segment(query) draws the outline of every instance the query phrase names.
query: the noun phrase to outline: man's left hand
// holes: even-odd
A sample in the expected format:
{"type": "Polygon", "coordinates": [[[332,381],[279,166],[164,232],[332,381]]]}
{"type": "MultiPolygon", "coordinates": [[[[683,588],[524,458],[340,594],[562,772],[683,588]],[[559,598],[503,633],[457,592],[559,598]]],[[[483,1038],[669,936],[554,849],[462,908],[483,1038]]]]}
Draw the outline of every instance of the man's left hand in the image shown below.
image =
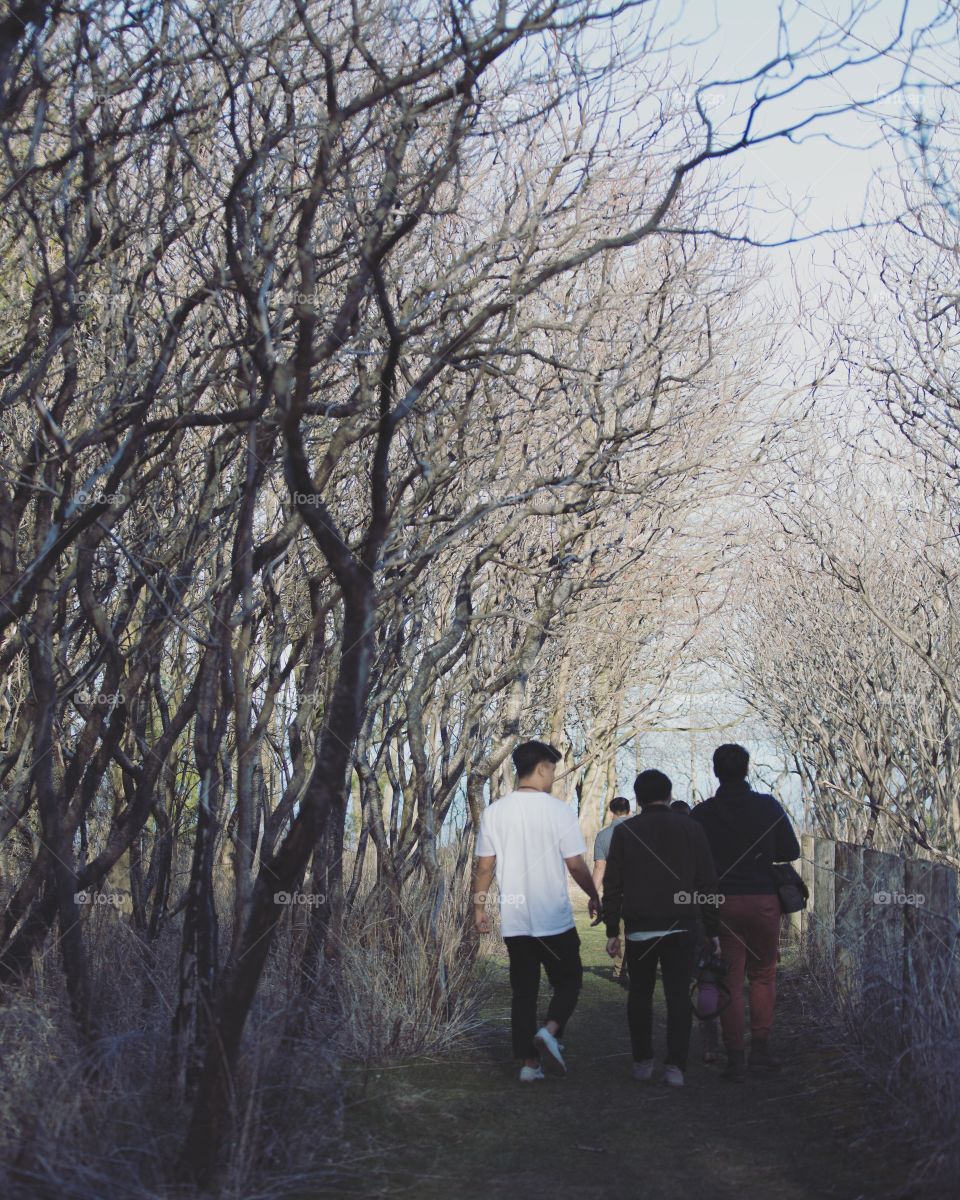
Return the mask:
{"type": "Polygon", "coordinates": [[[602,904],[599,898],[592,898],[588,900],[588,909],[589,915],[593,918],[592,925],[598,925],[601,920],[602,904]]]}
{"type": "Polygon", "coordinates": [[[606,951],[611,958],[618,958],[621,953],[621,944],[619,936],[616,937],[608,938],[607,942],[606,951]]]}

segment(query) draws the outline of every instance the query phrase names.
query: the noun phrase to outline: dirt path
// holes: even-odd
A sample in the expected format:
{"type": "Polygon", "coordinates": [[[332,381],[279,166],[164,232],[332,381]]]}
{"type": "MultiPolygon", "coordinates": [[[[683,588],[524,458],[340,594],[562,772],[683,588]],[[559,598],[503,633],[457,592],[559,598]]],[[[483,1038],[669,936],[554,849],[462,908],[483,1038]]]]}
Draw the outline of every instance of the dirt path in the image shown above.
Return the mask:
{"type": "MultiPolygon", "coordinates": [[[[797,969],[782,968],[776,1039],[776,1052],[789,1066],[780,1077],[751,1078],[743,1085],[724,1084],[717,1069],[700,1063],[698,1032],[695,1028],[685,1088],[633,1082],[625,1013],[626,992],[613,982],[601,932],[579,920],[586,977],[579,1005],[564,1037],[569,1075],[532,1085],[519,1085],[509,1046],[509,996],[504,959],[486,1030],[471,1048],[448,1060],[410,1063],[365,1074],[357,1070],[348,1084],[348,1172],[334,1190],[338,1196],[377,1197],[413,1196],[420,1200],[472,1200],[493,1195],[526,1200],[566,1197],[589,1200],[821,1200],[911,1196],[902,1186],[909,1165],[893,1147],[880,1151],[869,1130],[877,1123],[876,1105],[830,1051],[802,1004],[802,977],[797,969]]],[[[657,1053],[661,1062],[664,1036],[662,998],[658,984],[657,1053]]]]}

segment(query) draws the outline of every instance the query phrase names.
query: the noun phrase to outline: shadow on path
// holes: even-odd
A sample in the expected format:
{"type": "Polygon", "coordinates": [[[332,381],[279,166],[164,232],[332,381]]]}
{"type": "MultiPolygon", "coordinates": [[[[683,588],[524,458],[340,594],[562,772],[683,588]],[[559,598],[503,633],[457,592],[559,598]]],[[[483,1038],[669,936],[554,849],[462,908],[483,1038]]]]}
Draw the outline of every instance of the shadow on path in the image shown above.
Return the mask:
{"type": "Polygon", "coordinates": [[[564,1035],[568,1076],[531,1085],[519,1085],[509,1043],[509,993],[504,960],[484,1032],[470,1045],[446,1060],[414,1062],[370,1073],[364,1096],[354,1096],[348,1107],[346,1173],[334,1191],[313,1196],[415,1197],[419,1200],[472,1200],[494,1196],[520,1200],[694,1200],[878,1200],[882,1197],[912,1197],[903,1184],[910,1163],[891,1149],[881,1153],[870,1134],[872,1102],[859,1079],[846,1072],[818,1035],[814,1021],[803,1013],[800,970],[786,966],[781,974],[774,1048],[785,1065],[782,1075],[754,1077],[737,1086],[721,1081],[718,1068],[701,1064],[698,1030],[694,1029],[685,1088],[669,1090],[660,1080],[664,1041],[662,995],[659,983],[656,1040],[659,1067],[651,1084],[633,1082],[625,1016],[626,990],[613,981],[602,930],[589,928],[580,922],[585,978],[579,1006],[564,1035]]]}

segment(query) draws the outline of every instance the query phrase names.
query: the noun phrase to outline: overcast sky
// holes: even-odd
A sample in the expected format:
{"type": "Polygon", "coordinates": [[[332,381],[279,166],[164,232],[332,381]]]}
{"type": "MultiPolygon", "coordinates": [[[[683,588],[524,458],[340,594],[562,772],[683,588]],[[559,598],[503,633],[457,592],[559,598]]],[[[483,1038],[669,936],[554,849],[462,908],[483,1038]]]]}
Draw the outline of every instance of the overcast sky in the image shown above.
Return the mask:
{"type": "MultiPolygon", "coordinates": [[[[812,112],[837,109],[857,101],[863,108],[828,119],[798,145],[779,140],[752,149],[738,159],[738,183],[751,193],[750,226],[753,236],[769,242],[853,225],[878,215],[881,197],[878,181],[895,182],[897,159],[910,162],[910,143],[894,131],[909,128],[911,111],[934,112],[944,96],[940,86],[955,83],[958,72],[955,26],[936,30],[911,57],[906,50],[914,32],[931,23],[940,6],[933,0],[913,0],[907,8],[905,45],[876,57],[895,37],[904,6],[892,0],[872,2],[844,46],[828,46],[792,71],[781,69],[784,85],[812,71],[826,71],[846,56],[874,57],[874,61],[805,84],[787,99],[770,105],[759,129],[774,129],[812,112]],[[903,92],[876,101],[906,82],[903,92]]],[[[662,732],[648,731],[641,738],[641,764],[635,764],[633,744],[624,748],[619,771],[621,788],[628,794],[635,767],[659,766],[673,776],[676,795],[695,800],[713,792],[710,753],[719,741],[740,740],[752,747],[757,782],[774,787],[799,819],[801,797],[797,779],[785,779],[774,742],[749,715],[739,727],[686,733],[683,727],[722,724],[745,711],[707,664],[692,677],[678,678],[665,706],[662,732]]],[[[751,74],[785,48],[778,40],[778,7],[774,0],[665,0],[658,11],[673,24],[676,69],[694,79],[733,79],[751,74]]],[[[817,285],[829,278],[837,237],[821,237],[802,244],[761,252],[771,273],[770,286],[780,295],[817,285]]],[[[789,1],[782,7],[792,49],[797,53],[823,30],[836,39],[850,6],[836,0],[789,1]]],[[[719,88],[711,93],[710,115],[728,137],[738,134],[755,85],[719,88]]]]}
{"type": "MultiPolygon", "coordinates": [[[[954,24],[924,37],[925,46],[909,57],[905,44],[878,57],[874,53],[894,40],[904,5],[896,0],[879,0],[855,25],[843,48],[826,46],[790,73],[780,68],[785,84],[811,72],[834,68],[845,56],[874,57],[874,61],[844,68],[828,78],[807,82],[789,97],[771,104],[761,127],[769,130],[809,113],[837,108],[855,101],[864,109],[832,117],[805,135],[801,146],[778,140],[753,149],[740,159],[741,180],[754,189],[756,233],[771,240],[788,235],[796,219],[796,233],[809,233],[859,221],[867,205],[871,180],[878,172],[893,178],[893,155],[889,141],[882,139],[882,123],[897,128],[909,123],[909,111],[920,106],[933,113],[941,98],[938,85],[955,83],[958,74],[954,24]],[[903,92],[876,101],[905,81],[903,92]]],[[[697,79],[731,79],[748,75],[778,54],[778,5],[770,0],[671,0],[660,11],[675,18],[675,35],[687,45],[677,48],[677,62],[689,66],[697,79]]],[[[849,5],[837,0],[787,1],[782,9],[792,50],[799,51],[822,32],[838,39],[849,5]]],[[[741,89],[721,88],[711,91],[712,111],[729,134],[740,128],[736,116],[751,101],[753,85],[741,89]]],[[[933,20],[940,7],[936,0],[911,0],[906,9],[906,43],[933,20]]],[[[907,151],[902,140],[898,146],[901,156],[907,151]]]]}

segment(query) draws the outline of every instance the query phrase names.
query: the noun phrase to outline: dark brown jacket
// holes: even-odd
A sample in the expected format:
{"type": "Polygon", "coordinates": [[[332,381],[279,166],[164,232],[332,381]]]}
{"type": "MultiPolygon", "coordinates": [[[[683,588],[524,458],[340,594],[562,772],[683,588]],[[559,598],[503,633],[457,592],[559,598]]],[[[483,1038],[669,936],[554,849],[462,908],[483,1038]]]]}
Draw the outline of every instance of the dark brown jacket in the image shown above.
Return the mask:
{"type": "Polygon", "coordinates": [[[707,934],[714,937],[719,931],[717,877],[708,841],[703,828],[686,814],[672,811],[666,806],[646,806],[638,815],[615,825],[603,881],[603,915],[608,937],[619,936],[621,919],[627,932],[664,929],[695,929],[698,915],[702,916],[707,934]]]}

